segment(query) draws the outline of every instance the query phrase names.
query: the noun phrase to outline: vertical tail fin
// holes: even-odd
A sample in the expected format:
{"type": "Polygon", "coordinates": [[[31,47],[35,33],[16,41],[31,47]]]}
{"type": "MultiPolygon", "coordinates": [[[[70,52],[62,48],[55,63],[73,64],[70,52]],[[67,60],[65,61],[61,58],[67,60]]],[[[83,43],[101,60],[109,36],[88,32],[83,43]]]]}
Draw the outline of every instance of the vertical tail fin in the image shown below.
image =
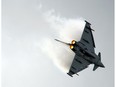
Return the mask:
{"type": "Polygon", "coordinates": [[[99,65],[94,65],[93,71],[94,71],[99,67],[104,67],[104,66],[101,62],[101,53],[99,52],[98,54],[99,58],[99,62],[98,60],[99,65]]]}
{"type": "Polygon", "coordinates": [[[101,53],[100,52],[98,53],[99,59],[101,62],[101,53]]]}
{"type": "Polygon", "coordinates": [[[98,65],[94,65],[93,71],[95,71],[99,66],[98,65]]]}

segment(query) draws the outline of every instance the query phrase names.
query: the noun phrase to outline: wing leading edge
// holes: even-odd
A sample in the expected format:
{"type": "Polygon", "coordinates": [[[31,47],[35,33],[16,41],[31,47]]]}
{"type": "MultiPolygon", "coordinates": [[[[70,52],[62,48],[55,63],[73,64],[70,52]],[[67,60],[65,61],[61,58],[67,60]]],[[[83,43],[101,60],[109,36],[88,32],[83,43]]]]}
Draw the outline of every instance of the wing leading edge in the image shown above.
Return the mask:
{"type": "Polygon", "coordinates": [[[92,52],[94,52],[95,45],[93,36],[91,27],[90,26],[91,24],[89,22],[85,21],[86,23],[82,36],[80,41],[85,44],[86,44],[87,49],[91,51],[92,52]]]}
{"type": "Polygon", "coordinates": [[[71,76],[74,74],[75,74],[84,69],[87,68],[90,63],[80,56],[76,54],[70,68],[69,72],[67,74],[71,76]]]}

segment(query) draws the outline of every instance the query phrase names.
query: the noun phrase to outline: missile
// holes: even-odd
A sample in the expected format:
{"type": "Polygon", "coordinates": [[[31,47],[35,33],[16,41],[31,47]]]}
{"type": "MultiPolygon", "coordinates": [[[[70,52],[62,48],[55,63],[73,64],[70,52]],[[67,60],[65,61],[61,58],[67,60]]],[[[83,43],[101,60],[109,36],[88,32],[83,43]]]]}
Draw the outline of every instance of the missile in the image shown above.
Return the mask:
{"type": "Polygon", "coordinates": [[[96,30],[92,29],[90,30],[94,31],[96,30]]]}
{"type": "Polygon", "coordinates": [[[76,73],[76,75],[80,76],[79,75],[79,74],[76,73]]]}

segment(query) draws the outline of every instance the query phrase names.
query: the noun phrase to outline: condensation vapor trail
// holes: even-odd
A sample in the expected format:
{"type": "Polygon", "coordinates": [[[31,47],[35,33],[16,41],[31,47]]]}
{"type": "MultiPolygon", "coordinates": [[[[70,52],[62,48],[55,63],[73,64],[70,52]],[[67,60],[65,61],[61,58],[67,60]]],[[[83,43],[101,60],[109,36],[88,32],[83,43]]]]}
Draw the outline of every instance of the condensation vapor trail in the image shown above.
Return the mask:
{"type": "Polygon", "coordinates": [[[80,19],[70,19],[62,18],[53,14],[52,12],[48,12],[47,14],[46,12],[45,18],[49,26],[50,26],[50,30],[47,35],[45,35],[43,39],[41,41],[42,45],[44,45],[44,47],[40,47],[47,56],[48,54],[48,56],[58,68],[64,72],[68,72],[69,69],[73,60],[74,56],[74,54],[70,49],[68,45],[69,45],[72,40],[74,40],[79,41],[82,34],[82,32],[84,28],[85,24],[84,20],[80,19]],[[65,42],[69,42],[69,43],[65,43],[65,42]],[[62,42],[60,43],[57,42],[62,42]],[[59,41],[60,40],[62,41],[59,41]],[[65,44],[62,44],[63,43],[65,44]]]}

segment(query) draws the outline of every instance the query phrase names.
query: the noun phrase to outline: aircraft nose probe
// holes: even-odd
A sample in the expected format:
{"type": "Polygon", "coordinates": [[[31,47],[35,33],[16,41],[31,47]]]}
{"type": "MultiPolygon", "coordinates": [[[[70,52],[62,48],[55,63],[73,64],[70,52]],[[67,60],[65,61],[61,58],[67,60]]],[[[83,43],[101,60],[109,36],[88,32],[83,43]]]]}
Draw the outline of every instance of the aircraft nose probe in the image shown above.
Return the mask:
{"type": "Polygon", "coordinates": [[[67,45],[71,45],[72,44],[68,43],[61,41],[57,39],[54,39],[57,41],[67,45]]]}
{"type": "Polygon", "coordinates": [[[70,48],[71,50],[74,49],[73,43],[74,44],[75,44],[75,40],[74,40],[70,43],[72,44],[64,42],[57,39],[54,39],[57,41],[67,45],[71,47],[70,48]]]}

